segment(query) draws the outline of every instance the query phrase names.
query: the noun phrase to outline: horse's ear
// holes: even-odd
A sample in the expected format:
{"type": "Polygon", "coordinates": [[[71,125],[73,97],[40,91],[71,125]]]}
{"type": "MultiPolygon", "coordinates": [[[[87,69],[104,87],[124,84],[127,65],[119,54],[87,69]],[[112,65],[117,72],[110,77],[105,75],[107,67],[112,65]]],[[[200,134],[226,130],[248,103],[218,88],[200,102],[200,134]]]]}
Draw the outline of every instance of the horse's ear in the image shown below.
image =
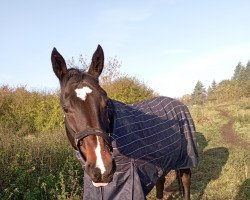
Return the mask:
{"type": "Polygon", "coordinates": [[[51,60],[53,68],[53,70],[56,75],[60,81],[62,80],[65,75],[66,75],[68,71],[67,70],[66,64],[64,59],[56,49],[57,48],[54,48],[51,54],[51,60]]]}
{"type": "Polygon", "coordinates": [[[90,74],[96,78],[98,78],[102,72],[104,64],[104,53],[102,48],[99,44],[94,54],[93,55],[91,64],[89,69],[88,72],[90,74]]]}

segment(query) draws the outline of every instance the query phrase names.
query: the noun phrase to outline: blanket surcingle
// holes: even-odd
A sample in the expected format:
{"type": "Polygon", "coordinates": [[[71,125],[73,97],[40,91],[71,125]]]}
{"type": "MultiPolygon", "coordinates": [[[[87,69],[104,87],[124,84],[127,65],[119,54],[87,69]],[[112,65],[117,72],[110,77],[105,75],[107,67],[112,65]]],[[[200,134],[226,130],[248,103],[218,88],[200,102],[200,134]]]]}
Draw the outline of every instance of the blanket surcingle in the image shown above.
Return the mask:
{"type": "MultiPolygon", "coordinates": [[[[94,187],[90,179],[86,173],[84,179],[84,200],[143,200],[156,183],[157,178],[168,173],[172,169],[192,168],[196,166],[198,162],[198,156],[195,132],[195,127],[192,119],[187,107],[179,101],[166,97],[157,97],[138,103],[127,105],[113,100],[114,118],[114,124],[112,136],[113,155],[116,165],[116,171],[113,178],[113,181],[106,186],[98,188],[94,187]]],[[[78,157],[81,155],[78,152],[78,157]]]]}

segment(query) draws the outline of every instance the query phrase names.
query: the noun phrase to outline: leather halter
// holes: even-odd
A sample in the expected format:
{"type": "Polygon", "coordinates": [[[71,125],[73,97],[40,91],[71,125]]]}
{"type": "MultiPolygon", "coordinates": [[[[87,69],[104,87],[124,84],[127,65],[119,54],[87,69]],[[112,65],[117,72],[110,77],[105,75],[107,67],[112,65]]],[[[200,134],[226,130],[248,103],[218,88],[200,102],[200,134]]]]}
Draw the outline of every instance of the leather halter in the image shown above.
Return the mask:
{"type": "Polygon", "coordinates": [[[107,143],[109,146],[110,147],[112,148],[111,141],[111,135],[110,133],[106,133],[98,129],[94,128],[88,128],[80,132],[75,132],[69,125],[65,117],[64,122],[65,120],[65,126],[68,130],[71,136],[75,139],[77,147],[79,142],[79,141],[84,138],[91,135],[94,135],[102,137],[107,143]]]}
{"type": "MultiPolygon", "coordinates": [[[[82,131],[78,132],[74,131],[69,125],[66,119],[66,117],[64,117],[65,124],[65,128],[69,131],[70,135],[75,139],[76,146],[79,150],[79,141],[84,138],[91,135],[94,135],[102,137],[106,142],[108,144],[110,151],[112,151],[111,136],[112,135],[111,133],[107,133],[95,128],[88,128],[82,131]]],[[[109,115],[109,117],[112,112],[112,105],[113,105],[111,101],[108,102],[109,115]]],[[[112,126],[112,123],[111,124],[112,126]]]]}

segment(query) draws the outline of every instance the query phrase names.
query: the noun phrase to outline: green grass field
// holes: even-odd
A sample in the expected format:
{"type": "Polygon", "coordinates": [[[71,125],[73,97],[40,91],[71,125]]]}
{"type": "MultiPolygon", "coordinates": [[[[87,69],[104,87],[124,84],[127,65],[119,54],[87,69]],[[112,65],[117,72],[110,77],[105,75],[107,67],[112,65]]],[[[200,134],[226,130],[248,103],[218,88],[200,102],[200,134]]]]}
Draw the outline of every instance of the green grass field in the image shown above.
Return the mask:
{"type": "Polygon", "coordinates": [[[200,155],[200,163],[197,169],[194,170],[193,177],[192,195],[193,199],[249,199],[250,188],[246,187],[248,181],[249,185],[249,177],[250,179],[249,170],[250,162],[249,151],[236,142],[228,143],[222,135],[222,126],[227,123],[229,119],[221,116],[219,110],[227,111],[230,115],[235,117],[236,123],[240,120],[241,124],[240,129],[235,129],[235,133],[245,140],[249,139],[250,127],[249,128],[250,110],[245,105],[250,105],[249,101],[246,100],[241,102],[234,102],[233,106],[229,104],[215,106],[213,105],[209,105],[199,110],[199,108],[190,109],[192,113],[197,125],[199,149],[200,155]],[[202,112],[204,115],[200,123],[196,120],[200,119],[196,117],[198,112],[202,112]],[[242,133],[242,128],[246,131],[243,135],[242,133]]]}
{"type": "MultiPolygon", "coordinates": [[[[43,133],[20,135],[14,133],[6,128],[0,127],[0,199],[81,199],[83,179],[83,171],[75,157],[74,152],[67,140],[64,129],[49,131],[43,133]]],[[[199,146],[200,159],[199,166],[193,170],[192,176],[191,199],[226,200],[224,199],[245,200],[250,199],[250,160],[249,151],[237,141],[230,143],[226,140],[222,133],[223,126],[228,123],[229,119],[221,114],[221,110],[227,111],[229,115],[235,119],[232,129],[238,137],[246,142],[250,142],[250,99],[243,99],[243,100],[229,103],[209,104],[203,106],[189,107],[196,124],[198,142],[199,146]]],[[[155,199],[155,189],[148,196],[148,200],[155,199]]],[[[174,195],[174,199],[181,199],[177,191],[174,195]]],[[[175,189],[177,186],[175,180],[171,187],[175,189]]],[[[167,199],[169,193],[167,191],[164,199],[167,199]]]]}

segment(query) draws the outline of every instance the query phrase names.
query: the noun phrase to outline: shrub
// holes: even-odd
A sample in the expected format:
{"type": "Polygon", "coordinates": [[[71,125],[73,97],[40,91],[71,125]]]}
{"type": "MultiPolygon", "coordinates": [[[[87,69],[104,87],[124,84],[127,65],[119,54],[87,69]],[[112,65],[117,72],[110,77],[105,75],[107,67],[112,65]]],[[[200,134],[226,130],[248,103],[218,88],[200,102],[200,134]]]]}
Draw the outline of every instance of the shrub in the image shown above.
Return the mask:
{"type": "Polygon", "coordinates": [[[10,129],[17,134],[23,135],[27,134],[31,132],[42,132],[52,130],[56,127],[61,127],[63,122],[62,113],[59,103],[59,99],[57,94],[51,94],[44,92],[31,92],[26,90],[25,87],[10,88],[7,86],[2,86],[0,89],[0,117],[1,125],[6,128],[10,129]]]}
{"type": "Polygon", "coordinates": [[[128,77],[124,76],[126,77],[121,77],[113,81],[108,84],[103,85],[104,88],[108,94],[109,98],[115,99],[124,103],[132,103],[137,102],[156,96],[156,95],[152,89],[148,87],[144,83],[140,82],[137,78],[133,77],[128,77]]]}

